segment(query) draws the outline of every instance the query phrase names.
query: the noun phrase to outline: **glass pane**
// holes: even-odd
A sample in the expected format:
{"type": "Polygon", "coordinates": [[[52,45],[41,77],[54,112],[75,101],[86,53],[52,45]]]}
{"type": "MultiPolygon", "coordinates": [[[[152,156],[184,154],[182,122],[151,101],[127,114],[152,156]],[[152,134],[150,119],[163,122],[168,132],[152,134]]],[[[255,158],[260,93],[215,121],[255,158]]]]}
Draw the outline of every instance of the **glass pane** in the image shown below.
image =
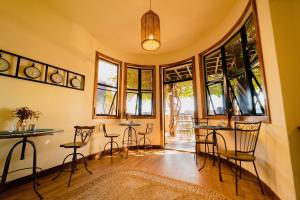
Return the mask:
{"type": "Polygon", "coordinates": [[[137,93],[131,93],[127,92],[126,105],[126,113],[132,115],[138,115],[138,98],[137,93]]]}
{"type": "Polygon", "coordinates": [[[96,109],[95,111],[96,115],[117,115],[117,91],[111,90],[108,88],[106,89],[102,87],[97,89],[99,90],[98,91],[96,103],[96,109]]]}
{"type": "Polygon", "coordinates": [[[265,99],[264,95],[262,91],[262,82],[259,66],[252,69],[253,76],[252,83],[254,87],[254,89],[258,97],[258,99],[255,95],[255,110],[256,114],[264,114],[265,112],[265,99]]]}
{"type": "Polygon", "coordinates": [[[217,51],[211,53],[206,56],[204,60],[205,64],[206,81],[208,82],[213,81],[219,81],[219,82],[223,81],[223,76],[222,63],[221,54],[221,50],[217,50],[217,51]]]}
{"type": "Polygon", "coordinates": [[[99,59],[98,64],[98,83],[99,83],[111,86],[117,87],[118,79],[118,65],[101,59],[99,59]]]}
{"type": "Polygon", "coordinates": [[[193,69],[191,61],[187,61],[187,62],[182,64],[173,66],[165,69],[163,69],[163,73],[164,83],[166,83],[164,84],[177,82],[191,80],[193,75],[193,69]]]}
{"type": "Polygon", "coordinates": [[[250,62],[252,65],[256,62],[258,62],[257,46],[256,37],[256,28],[254,23],[253,16],[251,16],[248,20],[246,24],[245,25],[246,32],[247,36],[247,44],[249,55],[250,62]]]}
{"type": "Polygon", "coordinates": [[[245,73],[245,68],[243,54],[241,38],[240,33],[239,33],[231,39],[225,46],[226,62],[227,69],[227,73],[229,78],[233,78],[236,76],[237,76],[242,73],[245,73]]]}
{"type": "Polygon", "coordinates": [[[152,72],[154,71],[150,70],[143,70],[141,71],[142,81],[142,90],[152,90],[152,77],[153,79],[152,75],[153,76],[152,72]]]}
{"type": "Polygon", "coordinates": [[[130,89],[138,89],[138,69],[132,68],[127,68],[127,88],[130,89]]]}
{"type": "Polygon", "coordinates": [[[233,104],[234,115],[249,115],[251,111],[251,95],[249,87],[248,81],[246,78],[245,74],[243,74],[235,78],[229,80],[230,86],[231,86],[229,89],[229,96],[233,104]]]}
{"type": "Polygon", "coordinates": [[[207,93],[208,111],[208,115],[224,114],[224,105],[223,92],[223,88],[222,84],[218,83],[220,84],[215,84],[207,86],[208,90],[207,93]]]}
{"type": "Polygon", "coordinates": [[[142,115],[151,115],[152,113],[152,93],[142,93],[142,115]]]}

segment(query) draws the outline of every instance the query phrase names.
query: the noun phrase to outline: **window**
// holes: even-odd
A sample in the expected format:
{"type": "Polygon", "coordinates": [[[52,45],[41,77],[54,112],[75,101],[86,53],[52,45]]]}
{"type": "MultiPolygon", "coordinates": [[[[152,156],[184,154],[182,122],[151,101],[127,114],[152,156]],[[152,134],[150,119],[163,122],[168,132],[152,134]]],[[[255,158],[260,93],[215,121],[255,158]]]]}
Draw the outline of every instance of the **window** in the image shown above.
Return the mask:
{"type": "Polygon", "coordinates": [[[205,85],[206,89],[206,93],[207,111],[208,115],[223,115],[224,113],[224,84],[223,86],[224,79],[222,67],[221,51],[218,48],[218,50],[206,56],[205,57],[205,75],[206,83],[205,85]]]}
{"type": "Polygon", "coordinates": [[[96,55],[95,83],[94,100],[94,106],[93,115],[95,119],[97,116],[102,117],[111,118],[115,118],[119,117],[119,97],[120,75],[121,62],[117,60],[104,55],[97,52],[96,55]]]}
{"type": "Polygon", "coordinates": [[[220,116],[225,115],[227,108],[232,107],[234,116],[268,116],[267,102],[263,84],[263,68],[259,58],[260,56],[257,47],[257,36],[253,13],[235,35],[228,40],[220,47],[205,54],[200,54],[200,57],[203,62],[205,94],[206,98],[205,111],[206,116],[220,116]]]}
{"type": "Polygon", "coordinates": [[[129,64],[125,64],[126,68],[125,81],[126,85],[126,89],[125,94],[126,94],[124,102],[125,113],[134,117],[155,117],[155,108],[154,104],[155,96],[155,66],[144,66],[129,64]]]}

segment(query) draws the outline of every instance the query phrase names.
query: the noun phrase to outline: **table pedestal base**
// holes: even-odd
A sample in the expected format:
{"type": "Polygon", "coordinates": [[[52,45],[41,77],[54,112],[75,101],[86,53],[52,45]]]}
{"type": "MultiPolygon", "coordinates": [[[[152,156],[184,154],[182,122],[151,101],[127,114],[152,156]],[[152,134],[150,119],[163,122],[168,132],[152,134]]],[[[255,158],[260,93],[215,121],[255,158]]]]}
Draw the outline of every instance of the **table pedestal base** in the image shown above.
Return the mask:
{"type": "MultiPolygon", "coordinates": [[[[213,130],[212,132],[206,135],[205,141],[208,141],[208,136],[212,135],[213,139],[213,166],[215,166],[215,162],[216,156],[215,154],[218,152],[217,135],[221,137],[223,140],[225,145],[225,149],[227,149],[226,142],[225,143],[225,138],[220,134],[215,131],[217,130],[213,130]],[[216,153],[215,151],[215,147],[217,151],[216,153]]],[[[204,163],[203,164],[198,170],[199,171],[200,171],[204,168],[206,164],[207,154],[208,153],[206,148],[208,144],[209,143],[205,143],[204,163]]]]}
{"type": "Polygon", "coordinates": [[[126,155],[126,159],[128,156],[129,147],[133,147],[134,142],[135,144],[135,146],[138,154],[138,144],[136,131],[133,127],[129,126],[129,127],[125,129],[123,136],[122,144],[122,148],[123,150],[125,145],[127,148],[126,155]],[[126,140],[126,136],[127,134],[127,138],[126,140]],[[134,138],[133,136],[134,133],[134,138]]]}
{"type": "MultiPolygon", "coordinates": [[[[9,174],[8,170],[9,170],[10,163],[13,152],[18,145],[22,144],[22,148],[20,161],[25,159],[25,154],[26,144],[28,143],[32,146],[33,150],[33,165],[32,169],[33,187],[34,191],[37,196],[41,199],[43,199],[43,198],[39,193],[37,189],[38,184],[37,183],[37,160],[37,156],[36,149],[35,145],[33,141],[27,139],[27,137],[24,137],[23,140],[20,141],[15,144],[11,149],[6,159],[4,169],[2,175],[1,183],[0,188],[0,192],[5,190],[6,186],[6,181],[8,173],[9,174]]],[[[23,170],[21,169],[13,171],[13,172],[23,170]]],[[[25,168],[23,169],[27,169],[29,168],[25,168]]]]}

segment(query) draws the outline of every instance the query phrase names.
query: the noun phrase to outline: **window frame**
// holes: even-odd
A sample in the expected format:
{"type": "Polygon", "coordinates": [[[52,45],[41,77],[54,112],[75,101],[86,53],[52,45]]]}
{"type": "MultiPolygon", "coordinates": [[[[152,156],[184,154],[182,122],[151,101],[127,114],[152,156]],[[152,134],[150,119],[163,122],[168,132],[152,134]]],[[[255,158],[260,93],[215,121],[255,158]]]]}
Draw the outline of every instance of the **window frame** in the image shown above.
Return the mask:
{"type": "MultiPolygon", "coordinates": [[[[268,99],[268,94],[266,81],[265,76],[264,64],[263,59],[261,43],[260,34],[258,23],[258,19],[255,0],[250,0],[247,5],[242,15],[236,23],[228,33],[216,43],[211,47],[204,51],[199,54],[200,79],[201,88],[202,110],[202,118],[217,119],[223,120],[227,118],[226,114],[218,115],[208,115],[207,91],[206,88],[206,74],[205,64],[204,60],[206,56],[215,51],[225,49],[225,45],[233,38],[238,34],[242,33],[241,29],[245,28],[246,24],[252,15],[253,19],[253,23],[256,29],[256,45],[258,57],[259,67],[262,82],[261,86],[262,88],[262,92],[264,96],[265,110],[265,115],[233,115],[233,120],[244,121],[262,121],[267,123],[271,123],[271,118],[268,99]]],[[[228,88],[227,86],[223,86],[224,95],[223,98],[227,98],[228,88]]],[[[228,73],[223,72],[224,81],[228,73]]],[[[222,65],[224,66],[224,62],[222,65]]]]}
{"type": "MultiPolygon", "coordinates": [[[[152,119],[156,118],[156,66],[154,65],[142,65],[127,63],[125,63],[124,68],[124,78],[123,97],[123,111],[124,109],[123,115],[125,118],[127,107],[127,69],[129,68],[133,68],[143,70],[152,70],[152,114],[150,115],[130,115],[131,118],[140,118],[145,119],[149,118],[152,119]]],[[[129,89],[129,90],[138,92],[139,93],[142,95],[144,93],[151,93],[150,90],[144,90],[141,88],[137,88],[139,89],[129,89]]]]}
{"type": "Polygon", "coordinates": [[[122,78],[122,61],[119,60],[108,56],[96,51],[95,64],[95,68],[94,85],[93,104],[92,115],[92,119],[119,119],[121,116],[121,104],[122,78]],[[98,78],[99,68],[98,63],[100,59],[110,63],[116,64],[118,66],[117,83],[117,102],[116,100],[117,108],[117,114],[115,115],[110,115],[104,114],[100,115],[99,113],[97,116],[96,111],[96,106],[98,91],[98,78]]]}

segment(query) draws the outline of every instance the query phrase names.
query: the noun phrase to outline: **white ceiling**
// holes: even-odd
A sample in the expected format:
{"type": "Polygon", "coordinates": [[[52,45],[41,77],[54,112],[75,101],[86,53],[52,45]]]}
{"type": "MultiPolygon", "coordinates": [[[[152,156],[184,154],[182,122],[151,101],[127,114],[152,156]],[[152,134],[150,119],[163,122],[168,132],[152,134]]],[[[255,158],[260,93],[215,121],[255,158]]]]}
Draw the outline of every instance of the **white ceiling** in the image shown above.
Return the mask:
{"type": "Polygon", "coordinates": [[[142,15],[149,10],[149,0],[58,0],[48,0],[52,5],[64,15],[79,24],[86,29],[103,45],[107,45],[111,48],[128,53],[135,54],[159,54],[171,52],[184,48],[196,41],[200,40],[201,34],[205,33],[214,27],[222,25],[222,20],[231,10],[239,0],[152,0],[152,10],[160,16],[161,28],[161,48],[154,52],[147,52],[141,48],[140,39],[140,23],[142,15]]]}

